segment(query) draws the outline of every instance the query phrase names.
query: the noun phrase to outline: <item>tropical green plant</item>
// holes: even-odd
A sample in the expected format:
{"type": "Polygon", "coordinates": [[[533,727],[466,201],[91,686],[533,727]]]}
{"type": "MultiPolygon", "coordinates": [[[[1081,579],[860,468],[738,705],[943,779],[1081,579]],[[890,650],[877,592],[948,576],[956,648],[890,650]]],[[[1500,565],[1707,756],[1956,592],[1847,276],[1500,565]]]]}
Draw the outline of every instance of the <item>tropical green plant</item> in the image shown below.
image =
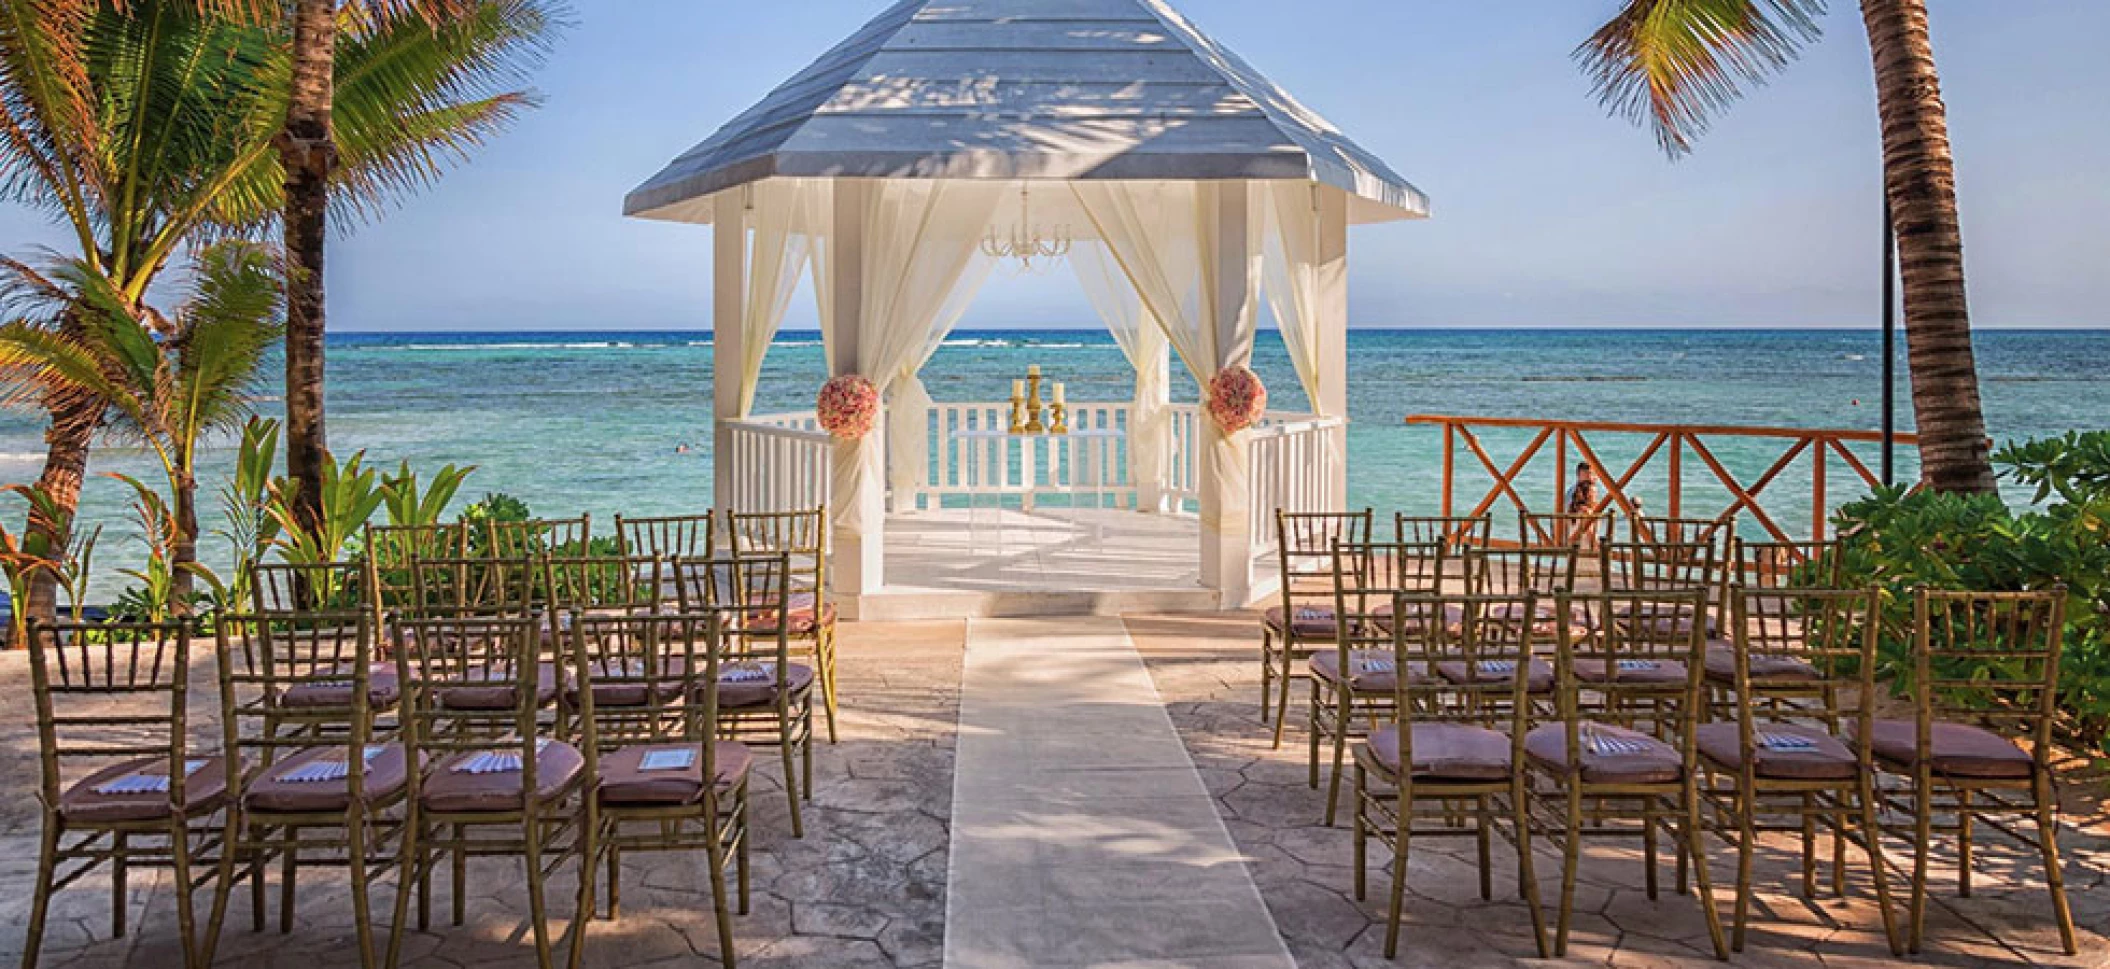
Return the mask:
{"type": "MultiPolygon", "coordinates": [[[[2110,729],[2110,541],[2106,541],[2103,510],[2110,497],[2110,461],[2095,447],[2101,433],[2008,446],[1997,458],[2007,479],[2021,483],[2042,482],[2043,496],[2055,499],[2044,507],[2015,511],[1994,495],[1969,495],[1900,488],[1885,489],[1841,509],[1837,520],[1843,536],[1843,576],[1853,584],[1879,584],[1889,592],[1880,662],[1898,692],[1908,693],[1920,687],[1913,682],[1909,632],[1912,588],[1994,591],[2066,589],[2067,599],[2058,699],[2069,733],[2087,742],[2099,742],[2110,729]]],[[[1997,669],[1948,671],[1945,675],[1959,679],[1998,674],[1997,669]]]]}
{"type": "Polygon", "coordinates": [[[266,511],[280,532],[277,542],[278,554],[286,561],[297,564],[323,564],[341,561],[386,499],[377,470],[364,466],[364,452],[356,453],[340,464],[333,460],[325,463],[322,488],[315,505],[321,509],[320,515],[311,519],[304,511],[308,504],[299,499],[300,483],[290,476],[275,478],[271,487],[271,496],[266,511]]]}
{"type": "Polygon", "coordinates": [[[198,255],[196,277],[188,296],[172,317],[132,303],[103,276],[79,260],[62,261],[44,284],[54,312],[71,314],[77,326],[55,329],[20,320],[0,327],[0,399],[16,403],[44,399],[55,392],[85,394],[104,403],[114,428],[145,445],[158,461],[173,500],[173,596],[180,605],[189,599],[200,531],[197,510],[197,465],[200,448],[210,433],[235,428],[248,419],[265,358],[281,335],[281,282],[277,263],[267,251],[251,243],[228,241],[207,248],[198,255]]]}
{"type": "MultiPolygon", "coordinates": [[[[276,145],[294,99],[292,33],[285,5],[249,0],[0,0],[0,193],[50,214],[70,231],[69,255],[136,308],[166,266],[191,244],[268,229],[284,204],[286,177],[276,145]]],[[[351,4],[334,27],[322,88],[333,105],[330,184],[336,206],[350,218],[376,216],[392,198],[431,182],[533,102],[516,84],[547,47],[555,8],[544,0],[462,0],[416,13],[397,3],[351,4]]],[[[52,421],[46,463],[37,483],[70,518],[84,480],[89,446],[107,411],[102,401],[78,393],[48,395],[38,402],[52,421]]],[[[8,289],[38,291],[42,280],[19,261],[0,260],[0,277],[14,277],[8,289]]],[[[33,606],[42,613],[53,609],[54,578],[44,573],[34,585],[33,606]]],[[[75,314],[59,312],[40,322],[63,332],[79,327],[75,314]]],[[[56,539],[55,522],[38,517],[28,529],[56,539]]]]}
{"type": "Polygon", "coordinates": [[[420,526],[437,524],[474,467],[449,464],[434,472],[429,487],[421,488],[418,476],[407,460],[402,462],[396,474],[383,477],[381,483],[388,523],[395,526],[420,526]]]}
{"type": "Polygon", "coordinates": [[[56,568],[55,562],[74,559],[62,551],[49,547],[49,538],[26,527],[27,521],[38,515],[58,515],[50,496],[32,487],[17,484],[6,486],[4,490],[22,497],[28,505],[24,528],[19,534],[0,523],[0,574],[8,584],[10,630],[7,642],[20,645],[26,641],[26,624],[30,617],[25,605],[30,584],[40,573],[56,568]]]}
{"type": "Polygon", "coordinates": [[[191,574],[178,559],[180,525],[167,499],[144,481],[118,473],[106,475],[129,486],[135,492],[132,507],[135,519],[141,530],[139,539],[146,549],[146,561],[139,567],[119,570],[138,584],[123,591],[111,609],[114,617],[127,621],[161,623],[178,614],[189,615],[195,602],[187,582],[179,583],[191,574]]]}
{"type": "Polygon", "coordinates": [[[277,457],[280,425],[276,420],[253,417],[243,426],[234,472],[219,493],[223,525],[214,531],[229,547],[232,559],[230,577],[224,580],[201,569],[200,574],[213,588],[216,611],[244,611],[252,592],[253,567],[265,556],[279,532],[277,522],[268,514],[273,467],[277,457]]]}
{"type": "MultiPolygon", "coordinates": [[[[1859,5],[1873,56],[1886,191],[1901,258],[1906,339],[1923,479],[1936,490],[1987,493],[1995,490],[1970,333],[1953,158],[1924,0],[1860,0],[1859,5]]],[[[1613,113],[1650,127],[1671,157],[1683,155],[1715,116],[1740,98],[1745,84],[1761,84],[1818,38],[1827,0],[1621,0],[1618,13],[1578,48],[1575,55],[1593,81],[1595,94],[1613,113]]]]}

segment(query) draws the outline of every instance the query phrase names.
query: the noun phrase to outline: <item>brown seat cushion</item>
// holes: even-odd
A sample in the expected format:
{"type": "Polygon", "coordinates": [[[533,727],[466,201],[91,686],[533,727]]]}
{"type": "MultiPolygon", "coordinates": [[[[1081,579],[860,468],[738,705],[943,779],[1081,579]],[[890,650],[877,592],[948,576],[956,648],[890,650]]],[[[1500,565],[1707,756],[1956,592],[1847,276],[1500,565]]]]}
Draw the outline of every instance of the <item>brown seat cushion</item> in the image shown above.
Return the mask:
{"type": "MultiPolygon", "coordinates": [[[[592,692],[596,707],[618,708],[643,707],[654,701],[678,702],[683,684],[685,661],[679,657],[667,657],[652,680],[646,681],[642,665],[634,665],[619,674],[615,661],[595,662],[591,671],[593,679],[592,692]]],[[[567,674],[564,694],[566,704],[574,709],[578,707],[579,693],[576,676],[567,674]]]]}
{"type": "MultiPolygon", "coordinates": [[[[1514,672],[1492,671],[1485,668],[1484,660],[1469,665],[1465,660],[1438,662],[1435,666],[1436,674],[1448,682],[1457,684],[1476,683],[1506,683],[1514,678],[1514,672]]],[[[1556,673],[1551,664],[1543,660],[1533,659],[1528,661],[1525,670],[1527,692],[1535,693],[1552,692],[1556,673]]]]}
{"type": "MultiPolygon", "coordinates": [[[[61,795],[58,814],[69,825],[92,825],[163,820],[172,815],[171,791],[106,794],[95,791],[101,785],[135,773],[152,775],[165,774],[169,763],[167,756],[151,756],[121,763],[102,769],[71,786],[61,795]]],[[[184,779],[184,807],[186,816],[193,819],[209,815],[225,802],[227,791],[227,769],[223,757],[193,757],[187,759],[204,761],[203,765],[184,779]]]]}
{"type": "MultiPolygon", "coordinates": [[[[345,744],[301,750],[280,761],[250,781],[244,795],[245,806],[256,811],[292,813],[342,812],[351,804],[349,778],[321,781],[285,780],[287,776],[307,765],[326,760],[343,761],[351,751],[345,744]]],[[[406,755],[401,744],[386,744],[368,761],[362,788],[362,799],[369,804],[383,801],[401,791],[407,782],[406,755]]]]}
{"type": "Polygon", "coordinates": [[[1686,683],[1689,677],[1688,667],[1681,661],[1651,657],[1616,657],[1611,660],[1600,658],[1576,658],[1572,664],[1576,679],[1588,683],[1619,683],[1676,685],[1686,683]]]}
{"type": "MultiPolygon", "coordinates": [[[[510,709],[515,706],[517,694],[514,677],[509,673],[494,672],[489,685],[451,685],[441,687],[436,691],[440,704],[448,709],[485,711],[510,709]]],[[[553,663],[539,663],[537,669],[536,701],[538,706],[552,702],[558,694],[558,675],[553,663]]]]}
{"type": "MultiPolygon", "coordinates": [[[[514,771],[478,774],[454,770],[457,766],[478,755],[478,751],[465,751],[445,758],[426,776],[421,793],[421,803],[428,810],[443,813],[487,813],[522,810],[525,805],[523,787],[525,771],[514,771]]],[[[542,747],[536,758],[537,771],[535,796],[539,804],[551,800],[579,775],[584,765],[583,755],[575,748],[563,742],[551,741],[542,747]]],[[[519,745],[506,745],[492,750],[520,751],[519,745]]]]}
{"type": "MultiPolygon", "coordinates": [[[[1332,607],[1298,606],[1290,632],[1298,638],[1332,640],[1336,637],[1338,630],[1337,613],[1332,607]]],[[[1265,610],[1263,618],[1267,626],[1278,633],[1284,630],[1285,609],[1281,606],[1273,606],[1265,610]]]]}
{"type": "MultiPolygon", "coordinates": [[[[1498,731],[1466,724],[1432,723],[1413,723],[1409,725],[1412,750],[1412,777],[1417,780],[1472,782],[1504,780],[1514,773],[1510,738],[1498,731]]],[[[1373,732],[1368,739],[1369,750],[1379,763],[1396,774],[1400,769],[1400,742],[1397,726],[1389,726],[1373,732]]]]}
{"type": "MultiPolygon", "coordinates": [[[[690,804],[700,800],[704,792],[702,757],[693,758],[689,766],[679,770],[640,770],[642,759],[648,751],[685,747],[695,750],[695,744],[637,744],[603,754],[597,763],[601,779],[600,794],[602,803],[614,805],[673,805],[690,804]]],[[[751,754],[745,745],[736,741],[715,741],[714,762],[717,790],[731,789],[745,776],[751,765],[751,754]]]]}
{"type": "MultiPolygon", "coordinates": [[[[1779,654],[1751,653],[1749,659],[1749,672],[1753,678],[1763,680],[1804,680],[1815,682],[1820,678],[1818,671],[1813,665],[1799,657],[1779,654]]],[[[1733,683],[1735,678],[1735,647],[1733,643],[1710,639],[1705,657],[1705,676],[1712,681],[1733,683]]]]}
{"type": "MultiPolygon", "coordinates": [[[[721,710],[768,706],[774,704],[778,690],[778,683],[775,677],[759,680],[733,681],[725,679],[730,669],[721,669],[718,687],[718,702],[721,710]]],[[[811,667],[796,663],[788,663],[783,678],[787,693],[794,698],[806,692],[814,684],[815,674],[811,667]]]]}
{"type": "MultiPolygon", "coordinates": [[[[1533,634],[1543,638],[1557,637],[1564,625],[1575,639],[1586,639],[1595,635],[1595,628],[1587,609],[1579,604],[1571,604],[1568,620],[1563,624],[1553,601],[1543,600],[1536,603],[1534,614],[1533,634]]],[[[1514,603],[1501,603],[1490,607],[1485,615],[1487,619],[1502,622],[1514,622],[1520,620],[1523,614],[1519,605],[1514,603]]]]}
{"type": "MultiPolygon", "coordinates": [[[[1609,724],[1585,723],[1582,728],[1580,777],[1587,784],[1652,784],[1678,781],[1683,775],[1682,761],[1678,751],[1650,735],[1609,724]],[[1591,744],[1592,735],[1613,741],[1637,744],[1640,749],[1630,752],[1604,752],[1591,744]]],[[[1532,729],[1525,737],[1525,750],[1534,763],[1564,779],[1573,778],[1578,771],[1568,763],[1565,727],[1562,723],[1548,723],[1532,729]]]]}
{"type": "MultiPolygon", "coordinates": [[[[1356,693],[1388,693],[1397,690],[1398,681],[1395,671],[1389,668],[1395,657],[1390,651],[1355,650],[1350,660],[1354,673],[1347,685],[1356,693]]],[[[1339,650],[1335,648],[1318,651],[1309,658],[1309,665],[1313,675],[1339,687],[1342,683],[1339,650]]],[[[1410,681],[1418,682],[1419,678],[1410,672],[1410,681]]]]}
{"type": "MultiPolygon", "coordinates": [[[[816,611],[817,598],[813,593],[793,593],[789,598],[788,625],[784,632],[791,636],[808,636],[822,628],[834,625],[836,621],[836,609],[832,603],[820,604],[816,611]]],[[[775,635],[777,610],[767,607],[751,611],[749,621],[755,627],[749,631],[757,635],[775,635]]],[[[765,601],[774,601],[772,596],[765,601]]]]}
{"type": "MultiPolygon", "coordinates": [[[[1627,600],[1614,602],[1612,612],[1622,623],[1639,621],[1660,635],[1689,634],[1694,624],[1694,606],[1682,603],[1641,602],[1627,600]]],[[[1716,618],[1711,614],[1705,614],[1700,618],[1709,637],[1717,634],[1716,618]]]]}
{"type": "MultiPolygon", "coordinates": [[[[1843,742],[1818,728],[1792,724],[1763,723],[1754,725],[1754,771],[1757,776],[1781,780],[1851,780],[1859,774],[1856,754],[1843,742]],[[1766,735],[1786,735],[1810,741],[1811,747],[1798,749],[1784,749],[1766,745],[1766,735]]],[[[1742,771],[1743,761],[1739,723],[1734,722],[1716,722],[1698,726],[1695,735],[1698,752],[1724,770],[1742,771]]]]}
{"type": "MultiPolygon", "coordinates": [[[[286,709],[345,708],[351,705],[354,670],[345,670],[341,681],[311,681],[295,684],[284,691],[279,700],[280,706],[286,709]]],[[[368,672],[368,704],[370,711],[383,711],[392,709],[400,698],[399,680],[395,667],[390,664],[374,664],[368,672]]]]}
{"type": "MultiPolygon", "coordinates": [[[[1966,724],[1936,722],[1931,725],[1931,767],[1936,774],[1987,779],[2027,779],[2033,774],[2034,762],[2029,753],[2010,740],[1989,730],[1966,724]]],[[[1915,769],[1919,762],[1916,722],[1912,720],[1889,719],[1875,721],[1872,728],[1873,754],[1885,763],[1904,770],[1915,769]]]]}
{"type": "MultiPolygon", "coordinates": [[[[1373,610],[1380,617],[1379,622],[1388,630],[1403,628],[1409,634],[1426,633],[1429,629],[1431,617],[1426,607],[1410,614],[1402,621],[1393,618],[1394,606],[1390,603],[1383,603],[1373,610]]],[[[1464,620],[1464,609],[1457,604],[1446,603],[1442,606],[1444,621],[1444,630],[1453,635],[1461,634],[1464,620]]]]}

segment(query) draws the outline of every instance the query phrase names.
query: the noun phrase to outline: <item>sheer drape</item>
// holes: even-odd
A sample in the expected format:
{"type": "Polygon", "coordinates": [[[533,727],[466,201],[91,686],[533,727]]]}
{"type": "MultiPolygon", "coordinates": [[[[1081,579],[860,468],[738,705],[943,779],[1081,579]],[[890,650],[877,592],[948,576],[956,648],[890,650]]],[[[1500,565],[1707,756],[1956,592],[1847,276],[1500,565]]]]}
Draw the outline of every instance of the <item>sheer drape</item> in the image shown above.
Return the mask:
{"type": "Polygon", "coordinates": [[[1262,251],[1264,293],[1275,318],[1289,356],[1313,412],[1327,417],[1322,391],[1323,376],[1319,359],[1320,285],[1317,264],[1320,226],[1314,185],[1303,182],[1268,183],[1255,192],[1264,200],[1265,222],[1262,251]]]}
{"type": "MultiPolygon", "coordinates": [[[[872,183],[864,192],[863,236],[860,248],[861,306],[858,321],[858,358],[853,369],[873,382],[888,402],[886,444],[895,456],[893,484],[910,488],[927,463],[927,395],[916,373],[957,321],[985,279],[990,264],[979,252],[980,241],[1003,190],[1000,182],[889,180],[872,183]]],[[[837,496],[861,495],[866,476],[882,463],[870,460],[837,460],[832,488],[837,496]]],[[[825,245],[816,261],[823,318],[830,320],[834,296],[828,273],[835,247],[825,245]]],[[[846,502],[836,516],[837,528],[861,535],[866,527],[864,505],[846,502]]],[[[838,349],[830,335],[824,339],[832,372],[838,349]]],[[[877,449],[881,442],[868,439],[857,446],[877,449]]]]}
{"type": "MultiPolygon", "coordinates": [[[[1204,388],[1221,368],[1250,364],[1257,322],[1255,289],[1258,281],[1257,220],[1245,182],[1078,182],[1071,184],[1088,218],[1199,385],[1204,388]],[[1224,268],[1244,262],[1240,292],[1224,293],[1224,268]]],[[[1243,528],[1248,482],[1244,434],[1224,435],[1212,421],[1203,420],[1200,457],[1204,479],[1216,482],[1216,501],[1203,500],[1202,526],[1221,535],[1243,528]]]]}
{"type": "Polygon", "coordinates": [[[739,416],[751,414],[761,369],[814,249],[814,241],[823,223],[827,195],[788,181],[767,181],[749,187],[747,215],[753,230],[750,242],[745,312],[739,323],[742,333],[739,385],[739,416]]]}
{"type": "Polygon", "coordinates": [[[1128,439],[1130,474],[1138,490],[1138,508],[1158,511],[1165,489],[1171,439],[1169,400],[1169,344],[1163,329],[1145,307],[1135,287],[1123,273],[1117,260],[1103,243],[1081,242],[1075,244],[1068,258],[1086,294],[1136,373],[1128,439]]]}

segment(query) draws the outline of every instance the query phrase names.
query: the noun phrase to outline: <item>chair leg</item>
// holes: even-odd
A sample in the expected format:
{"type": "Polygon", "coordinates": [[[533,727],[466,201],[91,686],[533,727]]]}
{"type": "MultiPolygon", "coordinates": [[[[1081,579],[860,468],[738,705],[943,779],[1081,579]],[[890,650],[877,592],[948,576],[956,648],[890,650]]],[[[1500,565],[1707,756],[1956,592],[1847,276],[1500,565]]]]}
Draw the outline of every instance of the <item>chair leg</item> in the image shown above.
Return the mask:
{"type": "Polygon", "coordinates": [[[393,914],[385,963],[386,969],[394,969],[399,964],[402,938],[409,913],[409,902],[415,885],[423,883],[426,861],[421,841],[417,806],[413,803],[407,806],[398,848],[397,889],[393,903],[393,914]]]}
{"type": "Polygon", "coordinates": [[[707,808],[706,823],[710,836],[707,840],[706,849],[713,909],[720,946],[720,963],[728,969],[732,969],[735,963],[736,953],[733,936],[732,919],[728,903],[725,873],[726,864],[725,849],[717,834],[720,828],[715,795],[707,795],[711,800],[711,807],[707,808]]]}
{"type": "Polygon", "coordinates": [[[829,744],[838,743],[837,718],[838,703],[836,669],[835,631],[833,625],[824,625],[817,633],[817,661],[821,668],[820,674],[822,681],[829,744]]]}
{"type": "Polygon", "coordinates": [[[1411,788],[1411,782],[1403,771],[1396,789],[1399,820],[1395,827],[1394,856],[1388,891],[1387,920],[1384,954],[1387,959],[1396,958],[1403,917],[1404,886],[1409,871],[1411,788]]]}
{"type": "Polygon", "coordinates": [[[22,966],[26,969],[35,969],[48,915],[57,860],[58,845],[61,833],[57,819],[53,814],[47,814],[42,825],[37,878],[35,886],[31,914],[27,931],[22,966]]]}
{"type": "Polygon", "coordinates": [[[1532,830],[1526,781],[1520,778],[1513,785],[1511,797],[1511,820],[1518,856],[1518,873],[1520,894],[1530,912],[1537,954],[1542,959],[1550,957],[1543,909],[1536,875],[1531,838],[1532,830]]]}
{"type": "Polygon", "coordinates": [[[1745,946],[1749,909],[1752,898],[1752,885],[1756,835],[1754,812],[1756,795],[1746,787],[1737,793],[1738,860],[1732,936],[1730,946],[1733,951],[1742,952],[1745,946]]]}
{"type": "Polygon", "coordinates": [[[1971,802],[1971,788],[1959,787],[1957,791],[1958,804],[1957,809],[1958,832],[1957,836],[1958,854],[1958,897],[1968,898],[1971,894],[1972,873],[1974,862],[1973,842],[1974,826],[1973,806],[1971,802]]]}
{"type": "Polygon", "coordinates": [[[1485,794],[1477,798],[1477,841],[1481,898],[1492,901],[1491,826],[1490,800],[1485,794]]]}
{"type": "Polygon", "coordinates": [[[620,847],[616,842],[616,838],[612,835],[604,848],[608,883],[607,896],[607,917],[610,921],[620,918],[620,847]]]}
{"type": "Polygon", "coordinates": [[[582,965],[587,933],[597,907],[595,896],[596,855],[603,832],[595,792],[589,787],[582,792],[579,810],[584,815],[580,829],[580,842],[574,847],[578,854],[579,880],[573,916],[568,932],[569,943],[566,964],[569,969],[577,969],[582,965]]]}
{"type": "Polygon", "coordinates": [[[221,835],[220,860],[216,867],[212,907],[209,912],[205,938],[201,948],[201,962],[208,966],[212,963],[231,898],[239,837],[242,826],[235,809],[229,807],[221,835]]]}
{"type": "Polygon", "coordinates": [[[1919,954],[1924,938],[1924,923],[1927,873],[1932,832],[1931,793],[1931,778],[1924,769],[1916,773],[1914,796],[1915,811],[1914,862],[1910,896],[1907,940],[1908,953],[1919,954]]]}
{"type": "Polygon", "coordinates": [[[1888,885],[1888,867],[1881,841],[1882,831],[1872,776],[1865,771],[1860,779],[1857,791],[1859,801],[1861,834],[1872,873],[1873,884],[1888,943],[1894,956],[1903,956],[1905,952],[1899,933],[1888,885]]]}
{"type": "Polygon", "coordinates": [[[1815,858],[1816,846],[1816,819],[1814,811],[1814,803],[1810,794],[1804,793],[1801,797],[1802,875],[1803,897],[1807,900],[1815,900],[1817,879],[1815,858]]]}
{"type": "Polygon", "coordinates": [[[356,935],[362,964],[366,966],[374,965],[374,951],[369,894],[369,875],[366,851],[364,818],[355,810],[347,820],[347,858],[356,935]]]}
{"type": "Polygon", "coordinates": [[[186,964],[206,969],[207,964],[198,960],[201,953],[197,950],[198,936],[195,917],[190,855],[190,833],[187,823],[179,817],[171,826],[168,836],[180,943],[184,953],[186,964]]]}
{"type": "Polygon", "coordinates": [[[1345,761],[1348,729],[1353,717],[1353,708],[1344,703],[1344,709],[1337,710],[1337,718],[1332,734],[1333,748],[1331,770],[1329,777],[1325,823],[1327,827],[1332,828],[1336,822],[1338,798],[1345,761]]]}
{"type": "Polygon", "coordinates": [[[283,857],[281,890],[279,904],[280,934],[291,934],[296,898],[298,830],[288,828],[286,832],[286,844],[283,857]]]}
{"type": "Polygon", "coordinates": [[[1358,902],[1366,900],[1367,838],[1366,824],[1367,772],[1359,759],[1354,769],[1354,807],[1352,819],[1352,841],[1353,849],[1352,878],[1354,897],[1358,902]]]}
{"type": "MultiPolygon", "coordinates": [[[[1263,725],[1269,723],[1271,709],[1274,702],[1273,675],[1273,634],[1263,623],[1262,636],[1260,698],[1260,718],[1263,725]]],[[[1280,747],[1280,735],[1278,730],[1275,742],[1276,747],[1280,747]]]]}
{"type": "Polygon", "coordinates": [[[1277,704],[1275,718],[1275,747],[1279,750],[1285,730],[1290,698],[1292,679],[1290,674],[1291,660],[1285,642],[1281,656],[1281,670],[1277,684],[1277,704]]]}
{"type": "Polygon", "coordinates": [[[1657,847],[1657,831],[1658,819],[1656,805],[1652,802],[1644,804],[1642,834],[1643,846],[1644,884],[1646,897],[1651,901],[1657,900],[1659,893],[1657,847]]]}
{"type": "Polygon", "coordinates": [[[750,821],[748,787],[743,779],[735,795],[735,809],[737,813],[734,830],[737,841],[738,891],[738,914],[749,915],[750,905],[750,821]]]}
{"type": "Polygon", "coordinates": [[[1316,791],[1320,785],[1320,757],[1322,726],[1320,715],[1321,699],[1320,681],[1315,677],[1311,677],[1310,682],[1307,728],[1309,745],[1308,765],[1309,769],[1308,785],[1316,791]]]}
{"type": "MultiPolygon", "coordinates": [[[[526,882],[530,912],[530,926],[533,935],[539,969],[554,969],[551,941],[549,937],[544,877],[543,873],[540,819],[531,812],[524,822],[524,859],[526,867],[526,882]]],[[[464,886],[457,884],[455,888],[458,898],[463,892],[464,886]]]]}
{"type": "Polygon", "coordinates": [[[462,825],[453,825],[453,835],[456,845],[452,851],[452,882],[450,886],[452,909],[452,924],[458,927],[465,923],[466,907],[466,849],[463,845],[467,833],[462,825]]]}
{"type": "Polygon", "coordinates": [[[126,919],[128,911],[128,836],[122,833],[114,835],[112,850],[112,933],[114,938],[123,938],[126,933],[126,919]]]}
{"type": "Polygon", "coordinates": [[[259,934],[265,931],[267,916],[267,887],[265,883],[268,858],[261,846],[264,842],[264,829],[251,825],[248,836],[261,847],[251,852],[248,877],[251,889],[252,931],[259,934]]]}
{"type": "Polygon", "coordinates": [[[783,772],[783,780],[789,805],[793,837],[803,839],[803,822],[800,804],[801,796],[796,771],[796,755],[787,733],[779,745],[783,772]]]}
{"type": "Polygon", "coordinates": [[[1730,957],[1714,898],[1710,868],[1705,852],[1704,836],[1701,828],[1702,814],[1697,782],[1688,776],[1682,796],[1682,816],[1679,827],[1680,840],[1692,856],[1692,865],[1698,900],[1702,910],[1717,959],[1725,961],[1730,957]]]}
{"type": "Polygon", "coordinates": [[[1553,957],[1566,957],[1580,857],[1582,800],[1578,778],[1566,778],[1565,837],[1563,847],[1562,880],[1556,922],[1553,950],[1553,957]]]}
{"type": "Polygon", "coordinates": [[[2035,783],[2037,835],[2043,858],[2046,880],[2065,953],[2072,956],[2078,953],[2072,914],[2068,902],[2056,840],[2057,832],[2057,808],[2055,796],[2048,777],[2039,776],[2035,783]]]}

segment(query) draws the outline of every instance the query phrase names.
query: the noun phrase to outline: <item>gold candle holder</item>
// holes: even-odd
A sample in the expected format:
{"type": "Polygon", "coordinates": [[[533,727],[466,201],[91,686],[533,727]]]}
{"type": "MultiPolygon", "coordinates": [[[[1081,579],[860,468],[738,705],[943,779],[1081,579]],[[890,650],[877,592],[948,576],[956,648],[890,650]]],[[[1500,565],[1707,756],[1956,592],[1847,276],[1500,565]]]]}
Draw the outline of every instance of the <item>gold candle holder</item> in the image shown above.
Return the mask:
{"type": "Polygon", "coordinates": [[[1027,412],[1027,420],[1024,430],[1030,434],[1041,434],[1047,431],[1042,419],[1043,411],[1041,393],[1042,380],[1037,364],[1029,369],[1028,377],[1027,412]]]}
{"type": "Polygon", "coordinates": [[[1070,431],[1067,422],[1067,408],[1065,403],[1058,401],[1051,404],[1052,422],[1049,428],[1050,433],[1060,435],[1066,434],[1070,431]]]}
{"type": "Polygon", "coordinates": [[[1015,435],[1024,433],[1026,424],[1025,417],[1025,402],[1023,396],[1015,395],[1010,400],[1010,415],[1008,433],[1015,435]]]}

